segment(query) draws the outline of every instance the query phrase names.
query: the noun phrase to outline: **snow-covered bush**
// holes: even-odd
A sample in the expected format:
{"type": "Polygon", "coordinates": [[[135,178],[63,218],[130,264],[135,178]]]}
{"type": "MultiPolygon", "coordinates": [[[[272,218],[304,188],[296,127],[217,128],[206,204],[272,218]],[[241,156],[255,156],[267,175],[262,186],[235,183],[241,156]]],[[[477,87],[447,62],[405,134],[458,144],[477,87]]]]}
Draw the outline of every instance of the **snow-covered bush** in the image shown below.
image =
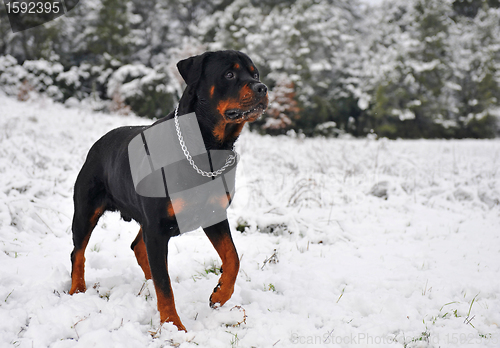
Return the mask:
{"type": "Polygon", "coordinates": [[[14,57],[10,56],[0,57],[0,87],[7,95],[18,95],[19,100],[27,100],[29,92],[34,91],[43,93],[55,100],[60,101],[63,99],[63,94],[55,82],[56,78],[63,70],[62,64],[56,63],[52,63],[43,59],[31,61],[25,61],[23,65],[19,65],[14,57]]]}
{"type": "Polygon", "coordinates": [[[159,118],[166,115],[173,109],[175,101],[176,91],[174,87],[168,83],[171,79],[165,66],[161,65],[153,69],[140,64],[122,66],[111,75],[107,85],[107,89],[108,97],[119,100],[121,97],[125,102],[138,115],[152,118],[155,117],[159,118]]]}
{"type": "Polygon", "coordinates": [[[345,132],[345,131],[339,129],[336,123],[332,121],[322,123],[316,126],[314,132],[315,135],[319,135],[327,137],[338,137],[346,133],[345,132]]]}
{"type": "Polygon", "coordinates": [[[9,55],[5,56],[0,56],[0,89],[8,95],[17,95],[24,79],[26,78],[27,72],[22,66],[18,65],[16,59],[9,55]]]}
{"type": "Polygon", "coordinates": [[[62,65],[58,63],[53,63],[43,59],[30,61],[29,60],[24,62],[23,67],[27,73],[25,79],[37,92],[41,92],[46,94],[54,100],[62,100],[63,94],[55,83],[56,78],[64,70],[62,65]]]}
{"type": "Polygon", "coordinates": [[[65,100],[71,97],[80,98],[84,97],[85,94],[89,92],[86,88],[85,83],[91,76],[90,70],[91,68],[90,64],[83,64],[80,66],[73,66],[67,71],[62,72],[57,76],[56,81],[60,86],[63,91],[65,100]]]}

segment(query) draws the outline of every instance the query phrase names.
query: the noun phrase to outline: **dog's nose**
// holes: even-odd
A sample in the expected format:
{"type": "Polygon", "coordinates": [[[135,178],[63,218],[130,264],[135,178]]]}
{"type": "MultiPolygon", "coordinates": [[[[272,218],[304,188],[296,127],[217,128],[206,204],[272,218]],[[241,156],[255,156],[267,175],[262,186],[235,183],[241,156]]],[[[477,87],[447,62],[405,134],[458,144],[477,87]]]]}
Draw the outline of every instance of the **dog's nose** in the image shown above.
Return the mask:
{"type": "Polygon", "coordinates": [[[265,96],[268,90],[266,85],[262,83],[257,83],[252,86],[252,89],[256,94],[259,97],[265,96]]]}

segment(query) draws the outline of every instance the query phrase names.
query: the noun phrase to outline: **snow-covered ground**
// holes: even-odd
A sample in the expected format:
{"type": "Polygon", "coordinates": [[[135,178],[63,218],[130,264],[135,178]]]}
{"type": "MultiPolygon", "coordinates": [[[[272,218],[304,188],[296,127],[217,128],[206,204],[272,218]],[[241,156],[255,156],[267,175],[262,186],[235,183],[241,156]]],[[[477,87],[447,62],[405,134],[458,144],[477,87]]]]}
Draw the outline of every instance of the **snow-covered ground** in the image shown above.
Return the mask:
{"type": "Polygon", "coordinates": [[[103,216],[93,234],[87,250],[86,277],[88,292],[69,296],[71,239],[72,189],[77,174],[92,143],[109,130],[122,125],[148,123],[143,119],[86,112],[82,109],[69,109],[41,98],[23,103],[0,95],[0,347],[304,347],[498,347],[500,343],[500,141],[412,141],[309,139],[286,137],[264,137],[245,132],[236,146],[242,158],[238,169],[236,198],[229,212],[233,235],[242,263],[233,298],[221,308],[213,311],[207,302],[219,276],[213,272],[220,264],[217,254],[200,230],[170,240],[169,266],[178,312],[189,333],[179,332],[169,323],[160,328],[153,283],[146,282],[129,246],[138,231],[138,224],[121,221],[116,213],[103,216]]]}

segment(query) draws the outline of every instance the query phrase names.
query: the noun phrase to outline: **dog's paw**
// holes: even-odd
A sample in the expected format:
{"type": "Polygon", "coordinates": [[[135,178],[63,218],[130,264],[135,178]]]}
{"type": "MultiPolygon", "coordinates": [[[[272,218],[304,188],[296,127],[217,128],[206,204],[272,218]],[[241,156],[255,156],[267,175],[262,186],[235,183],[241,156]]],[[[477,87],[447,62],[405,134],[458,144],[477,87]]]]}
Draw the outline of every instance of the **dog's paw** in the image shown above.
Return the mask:
{"type": "Polygon", "coordinates": [[[72,284],[72,286],[69,292],[70,296],[71,295],[78,293],[83,293],[86,291],[86,287],[84,282],[82,283],[78,283],[72,284]]]}
{"type": "Polygon", "coordinates": [[[182,323],[180,319],[177,315],[173,315],[173,316],[165,318],[163,317],[161,317],[161,325],[163,325],[165,323],[172,323],[176,328],[177,326],[178,331],[183,331],[187,332],[187,330],[183,324],[182,323]]]}
{"type": "Polygon", "coordinates": [[[221,304],[218,302],[212,302],[212,298],[210,298],[210,307],[213,309],[217,309],[221,307],[221,304]]]}
{"type": "Polygon", "coordinates": [[[223,305],[230,299],[233,292],[233,288],[229,289],[227,289],[222,285],[224,284],[219,283],[214,289],[214,290],[209,300],[210,307],[215,309],[220,307],[223,305]]]}

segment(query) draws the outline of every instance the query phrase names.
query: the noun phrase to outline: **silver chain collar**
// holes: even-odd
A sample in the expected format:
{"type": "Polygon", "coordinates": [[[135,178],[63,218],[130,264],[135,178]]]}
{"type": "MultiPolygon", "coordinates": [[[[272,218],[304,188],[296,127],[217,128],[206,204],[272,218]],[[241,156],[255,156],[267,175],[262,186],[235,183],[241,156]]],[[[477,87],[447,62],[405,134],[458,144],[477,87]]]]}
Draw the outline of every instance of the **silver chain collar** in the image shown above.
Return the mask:
{"type": "Polygon", "coordinates": [[[178,105],[176,106],[174,117],[175,125],[177,134],[181,148],[186,158],[196,172],[201,175],[207,177],[215,177],[223,173],[228,167],[233,165],[236,160],[237,154],[233,146],[232,150],[235,155],[229,155],[223,167],[216,171],[212,172],[207,172],[202,170],[195,164],[193,159],[188,150],[183,139],[180,128],[178,118],[178,105]]]}

